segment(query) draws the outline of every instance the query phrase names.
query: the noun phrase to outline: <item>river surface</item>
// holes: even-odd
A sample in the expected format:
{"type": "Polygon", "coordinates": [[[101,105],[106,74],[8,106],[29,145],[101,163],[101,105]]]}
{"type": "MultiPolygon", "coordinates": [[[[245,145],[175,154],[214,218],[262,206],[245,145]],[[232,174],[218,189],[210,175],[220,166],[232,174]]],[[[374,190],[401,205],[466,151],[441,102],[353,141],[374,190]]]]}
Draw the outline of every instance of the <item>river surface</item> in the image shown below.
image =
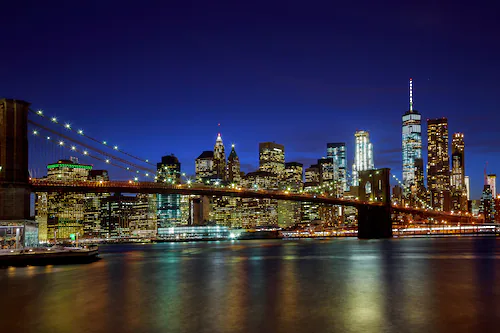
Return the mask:
{"type": "Polygon", "coordinates": [[[500,332],[500,239],[477,237],[473,238],[433,238],[362,241],[356,239],[201,242],[100,246],[102,260],[86,265],[10,268],[0,270],[0,332],[197,332],[425,332],[500,332]]]}

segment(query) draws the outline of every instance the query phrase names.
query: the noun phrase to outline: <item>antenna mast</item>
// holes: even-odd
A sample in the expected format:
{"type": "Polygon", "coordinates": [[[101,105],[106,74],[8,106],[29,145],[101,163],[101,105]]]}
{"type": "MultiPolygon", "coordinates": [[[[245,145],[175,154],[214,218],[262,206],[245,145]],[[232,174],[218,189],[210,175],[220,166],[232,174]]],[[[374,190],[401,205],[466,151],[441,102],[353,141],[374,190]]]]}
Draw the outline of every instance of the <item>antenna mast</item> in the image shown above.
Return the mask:
{"type": "Polygon", "coordinates": [[[413,102],[412,85],[412,78],[410,78],[409,81],[409,111],[412,112],[413,110],[413,102]]]}

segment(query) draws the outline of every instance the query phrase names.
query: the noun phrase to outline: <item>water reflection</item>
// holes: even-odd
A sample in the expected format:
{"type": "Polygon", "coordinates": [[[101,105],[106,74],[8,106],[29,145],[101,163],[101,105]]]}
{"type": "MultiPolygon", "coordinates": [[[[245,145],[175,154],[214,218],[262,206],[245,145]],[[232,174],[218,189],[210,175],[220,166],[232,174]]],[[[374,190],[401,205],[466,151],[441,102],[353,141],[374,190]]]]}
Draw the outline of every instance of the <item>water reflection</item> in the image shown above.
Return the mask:
{"type": "Polygon", "coordinates": [[[4,322],[2,332],[62,332],[75,331],[98,332],[381,332],[496,332],[496,323],[500,318],[500,284],[495,283],[500,272],[498,240],[490,238],[451,239],[398,239],[387,241],[360,241],[353,239],[318,241],[311,240],[291,241],[255,241],[112,246],[102,247],[104,260],[89,265],[12,268],[0,270],[0,282],[3,287],[2,302],[2,316],[12,319],[4,322]]]}

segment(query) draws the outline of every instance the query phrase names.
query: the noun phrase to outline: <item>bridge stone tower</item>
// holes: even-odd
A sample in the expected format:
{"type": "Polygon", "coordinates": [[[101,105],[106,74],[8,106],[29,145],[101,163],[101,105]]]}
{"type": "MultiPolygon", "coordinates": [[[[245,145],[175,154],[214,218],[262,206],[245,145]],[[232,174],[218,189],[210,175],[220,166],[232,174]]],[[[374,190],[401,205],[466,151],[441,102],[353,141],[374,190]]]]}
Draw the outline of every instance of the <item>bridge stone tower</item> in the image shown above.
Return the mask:
{"type": "Polygon", "coordinates": [[[5,222],[17,222],[30,219],[30,195],[28,162],[28,113],[30,104],[24,101],[9,99],[0,99],[0,221],[5,222]]]}
{"type": "Polygon", "coordinates": [[[359,196],[359,200],[367,202],[379,202],[383,204],[379,206],[371,206],[363,205],[358,207],[358,238],[365,239],[390,238],[392,237],[391,203],[390,198],[390,168],[383,168],[372,170],[360,171],[359,196]]]}

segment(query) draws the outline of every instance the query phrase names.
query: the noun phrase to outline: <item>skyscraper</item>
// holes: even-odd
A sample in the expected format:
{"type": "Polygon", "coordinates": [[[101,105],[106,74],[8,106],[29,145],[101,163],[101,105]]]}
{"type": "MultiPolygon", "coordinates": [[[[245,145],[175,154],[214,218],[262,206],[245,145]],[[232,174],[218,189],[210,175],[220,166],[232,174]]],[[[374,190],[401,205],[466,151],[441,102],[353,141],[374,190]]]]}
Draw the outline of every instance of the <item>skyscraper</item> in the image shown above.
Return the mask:
{"type": "Polygon", "coordinates": [[[239,184],[241,180],[240,167],[240,161],[236,153],[234,144],[233,143],[231,151],[228,158],[227,171],[227,180],[232,183],[239,184]]]}
{"type": "Polygon", "coordinates": [[[451,174],[450,180],[451,190],[451,209],[455,211],[467,211],[467,190],[465,184],[464,144],[463,133],[454,133],[452,141],[452,151],[451,174]]]}
{"type": "MultiPolygon", "coordinates": [[[[157,194],[157,201],[158,232],[161,233],[162,229],[182,223],[181,222],[181,195],[177,194],[157,194]]],[[[181,165],[177,158],[173,154],[171,155],[163,156],[161,162],[157,164],[156,182],[163,182],[169,184],[179,184],[181,180],[181,165]]]]}
{"type": "Polygon", "coordinates": [[[303,186],[303,164],[296,162],[286,162],[285,165],[283,180],[284,187],[288,190],[295,191],[297,192],[301,190],[303,186]]]}
{"type": "MultiPolygon", "coordinates": [[[[86,204],[85,194],[79,193],[68,193],[51,192],[47,193],[37,193],[35,205],[35,215],[40,228],[39,235],[41,241],[47,241],[55,236],[59,239],[68,239],[70,235],[78,233],[82,236],[84,235],[84,221],[86,204]]],[[[60,181],[86,181],[92,168],[92,165],[84,165],[68,160],[60,160],[56,163],[47,165],[47,180],[60,181]]]]}
{"type": "Polygon", "coordinates": [[[404,192],[408,194],[415,182],[415,175],[416,169],[415,160],[421,158],[422,158],[422,144],[421,121],[421,115],[417,111],[413,109],[413,103],[412,80],[410,77],[409,86],[409,110],[402,116],[402,149],[403,171],[403,176],[404,192]]]}
{"type": "Polygon", "coordinates": [[[347,167],[346,148],[346,144],[342,142],[343,143],[327,143],[327,157],[333,159],[335,172],[336,173],[335,178],[338,183],[339,187],[339,193],[342,192],[342,193],[348,190],[347,185],[347,167]]]}
{"type": "Polygon", "coordinates": [[[437,119],[427,119],[428,149],[427,181],[430,197],[430,205],[435,209],[447,211],[450,210],[450,179],[449,164],[448,141],[448,123],[446,118],[441,118],[437,119]]]}
{"type": "Polygon", "coordinates": [[[195,165],[196,181],[201,183],[205,183],[206,181],[210,181],[214,176],[214,151],[203,151],[197,158],[195,161],[195,165]]]}
{"type": "Polygon", "coordinates": [[[265,171],[270,172],[280,177],[283,173],[285,165],[285,150],[283,145],[272,142],[265,142],[263,143],[259,143],[259,171],[265,171]]]}
{"type": "Polygon", "coordinates": [[[223,181],[226,179],[226,158],[224,146],[220,133],[218,133],[218,134],[215,145],[214,146],[214,152],[213,156],[214,166],[215,175],[216,179],[223,181]]]}
{"type": "Polygon", "coordinates": [[[369,170],[374,169],[373,149],[373,145],[370,141],[369,134],[367,131],[360,130],[355,132],[355,159],[353,167],[352,176],[352,180],[353,186],[359,186],[359,171],[369,170]]]}
{"type": "Polygon", "coordinates": [[[488,174],[486,178],[487,183],[490,187],[492,194],[493,198],[496,198],[496,174],[488,174]]]}
{"type": "Polygon", "coordinates": [[[465,176],[464,178],[465,180],[465,184],[467,195],[467,200],[470,200],[470,178],[469,176],[465,176]]]}
{"type": "Polygon", "coordinates": [[[463,133],[454,133],[452,141],[452,158],[451,181],[451,188],[457,191],[461,191],[465,190],[465,163],[464,152],[464,137],[463,133]]]}
{"type": "Polygon", "coordinates": [[[480,201],[480,205],[479,212],[481,214],[483,214],[485,223],[495,223],[496,212],[495,207],[494,198],[492,194],[491,189],[489,185],[485,184],[484,187],[480,201]]]}

